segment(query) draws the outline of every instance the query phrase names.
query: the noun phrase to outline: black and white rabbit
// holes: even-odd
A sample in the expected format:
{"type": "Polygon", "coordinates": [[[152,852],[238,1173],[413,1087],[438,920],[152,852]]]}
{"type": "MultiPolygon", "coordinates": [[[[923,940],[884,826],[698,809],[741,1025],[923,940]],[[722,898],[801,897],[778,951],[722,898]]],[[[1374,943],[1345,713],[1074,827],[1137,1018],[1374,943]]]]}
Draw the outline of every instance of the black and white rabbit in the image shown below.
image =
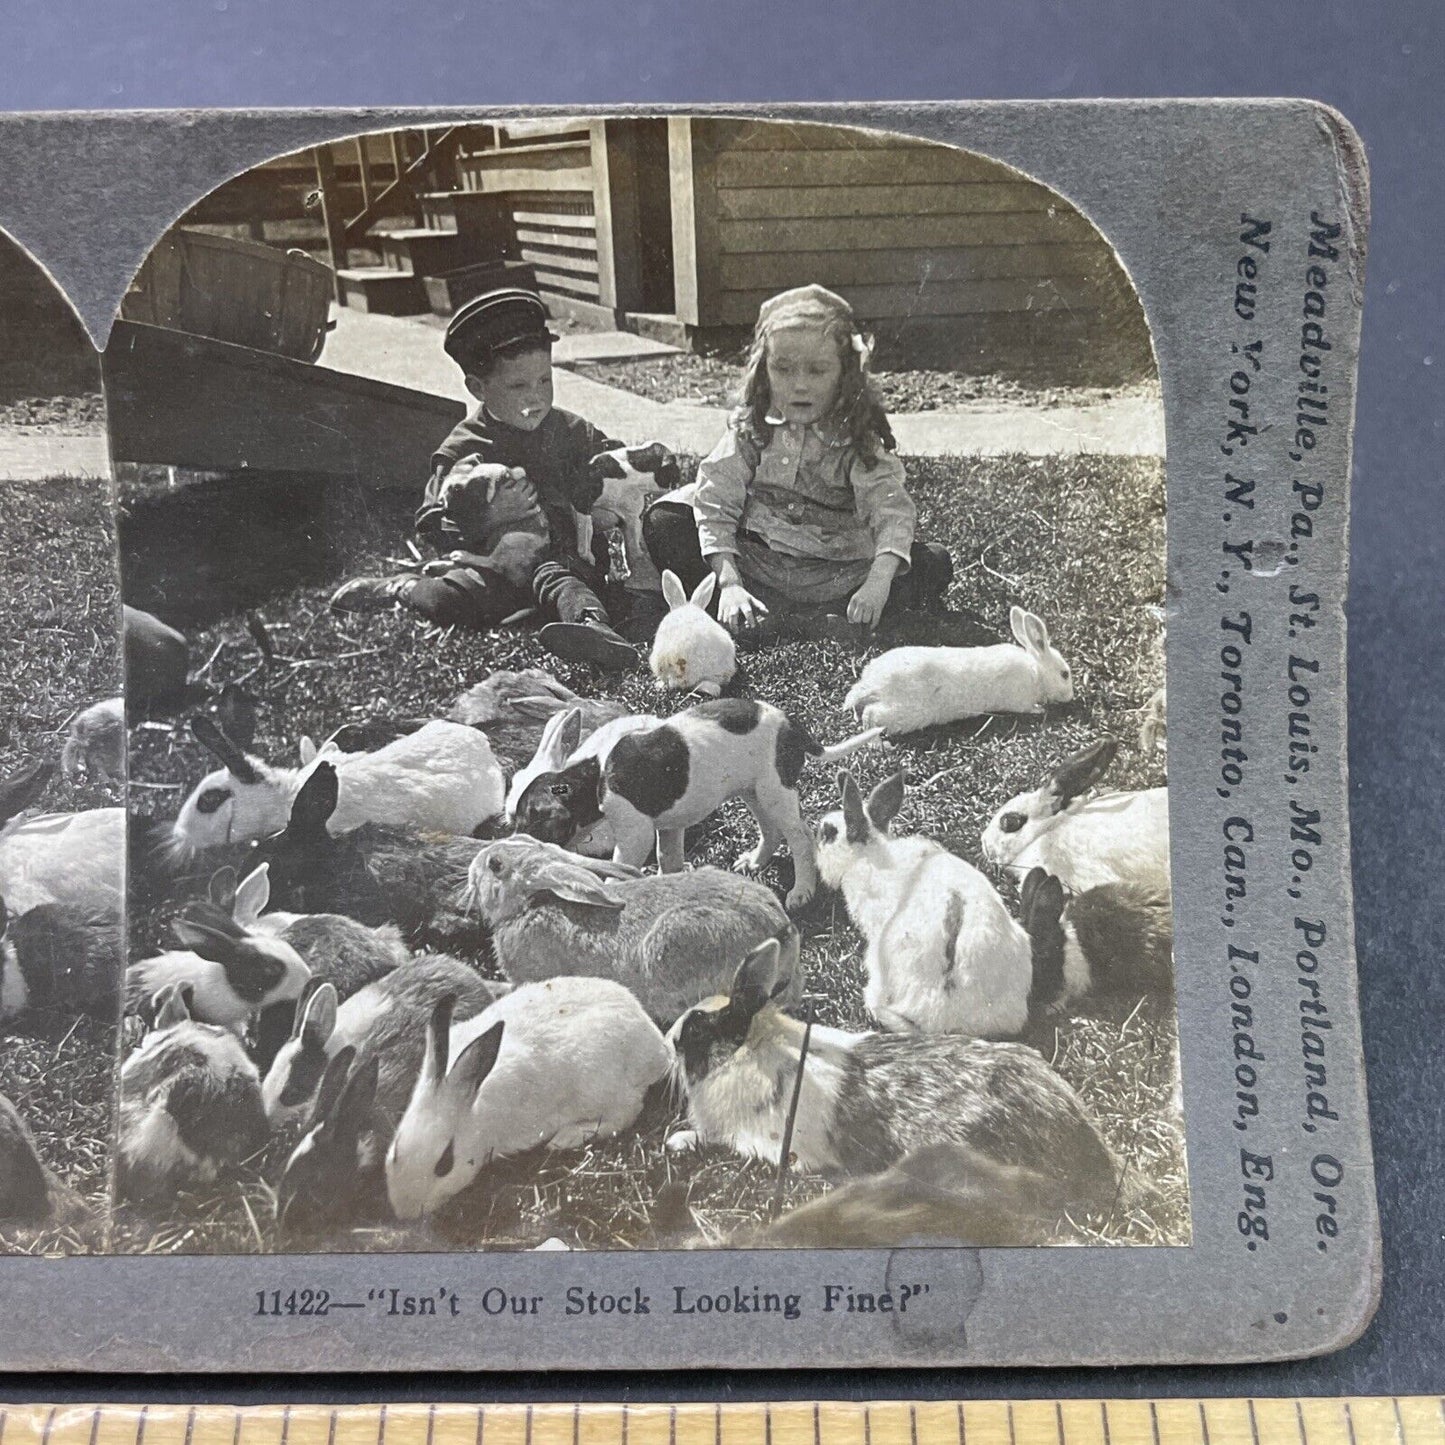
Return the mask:
{"type": "Polygon", "coordinates": [[[1053,1013],[1084,995],[1133,991],[1169,996],[1173,990],[1171,892],[1165,881],[1100,884],[1066,899],[1061,881],[1041,868],[1034,868],[1021,885],[1020,912],[1033,949],[1033,983],[1030,1012],[1053,1013]]]}
{"type": "Polygon", "coordinates": [[[348,1043],[328,1059],[304,1133],[288,1157],[276,1190],[277,1227],[286,1235],[310,1234],[358,1221],[390,1218],[383,1165],[394,1122],[376,1103],[381,1061],[375,1053],[356,1066],[357,1049],[348,1043]]]}
{"type": "MultiPolygon", "coordinates": [[[[952,1035],[861,1034],[815,1025],[811,1030],[792,1139],[792,1154],[799,1168],[862,1176],[882,1173],[912,1151],[943,1141],[974,1150],[1000,1165],[1030,1169],[1056,1182],[1067,1207],[1107,1208],[1121,1192],[1122,1171],[1076,1093],[1033,1049],[1017,1044],[974,1040],[952,1035]]],[[[669,1034],[693,1129],[671,1137],[669,1148],[713,1143],[777,1165],[797,1076],[805,1026],[776,1007],[778,945],[771,940],[753,951],[739,966],[729,997],[706,1000],[681,1018],[669,1034]]]]}
{"type": "Polygon", "coordinates": [[[173,984],[161,992],[155,1024],[121,1067],[117,1161],[117,1192],[120,1198],[162,1204],[171,1201],[176,1189],[209,1182],[262,1149],[268,1136],[258,1071],[232,1031],[193,1020],[188,985],[173,984]]]}
{"type": "Polygon", "coordinates": [[[293,1124],[311,1109],[329,1060],[344,1047],[352,1046],[360,1063],[374,1056],[381,1061],[379,1098],[394,1120],[407,1105],[424,1054],[426,1024],[440,998],[455,996],[457,1018],[470,1018],[510,991],[511,985],[485,979],[466,963],[445,954],[424,955],[374,981],[341,1003],[332,984],[320,983],[298,1007],[291,1036],[274,1058],[266,1074],[262,1090],[266,1114],[273,1129],[293,1124]]]}
{"type": "Polygon", "coordinates": [[[852,921],[867,939],[865,1006],[882,1027],[888,1030],[962,1034],[979,1038],[1015,1038],[1026,1025],[1032,970],[1029,940],[987,877],[932,839],[918,835],[893,838],[888,831],[904,802],[904,774],[900,771],[873,790],[865,803],[851,772],[838,774],[842,809],[823,817],[816,832],[820,878],[842,892],[852,921]]]}
{"type": "Polygon", "coordinates": [[[119,1014],[124,951],[122,928],[119,918],[78,919],[56,904],[42,904],[14,917],[8,913],[4,900],[0,898],[0,1020],[31,1009],[67,1014],[84,1013],[114,1023],[119,1014]]]}

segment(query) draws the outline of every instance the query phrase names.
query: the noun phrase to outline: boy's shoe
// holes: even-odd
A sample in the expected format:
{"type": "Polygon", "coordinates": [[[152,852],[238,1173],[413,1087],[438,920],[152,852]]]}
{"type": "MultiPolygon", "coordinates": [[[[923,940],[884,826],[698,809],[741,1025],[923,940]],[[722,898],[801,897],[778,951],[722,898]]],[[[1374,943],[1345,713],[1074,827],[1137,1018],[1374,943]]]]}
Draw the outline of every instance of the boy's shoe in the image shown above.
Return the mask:
{"type": "Polygon", "coordinates": [[[567,662],[585,663],[606,671],[620,671],[636,667],[639,654],[597,613],[586,613],[579,622],[558,621],[545,625],[538,634],[541,643],[551,654],[567,662]]]}
{"type": "Polygon", "coordinates": [[[357,613],[375,613],[385,611],[403,601],[418,579],[412,574],[397,574],[389,576],[355,578],[342,585],[331,597],[329,605],[333,611],[357,613]]]}
{"type": "Polygon", "coordinates": [[[659,593],[635,591],[627,594],[628,609],[622,625],[623,633],[628,640],[641,646],[650,645],[662,620],[669,610],[665,601],[659,593]]]}

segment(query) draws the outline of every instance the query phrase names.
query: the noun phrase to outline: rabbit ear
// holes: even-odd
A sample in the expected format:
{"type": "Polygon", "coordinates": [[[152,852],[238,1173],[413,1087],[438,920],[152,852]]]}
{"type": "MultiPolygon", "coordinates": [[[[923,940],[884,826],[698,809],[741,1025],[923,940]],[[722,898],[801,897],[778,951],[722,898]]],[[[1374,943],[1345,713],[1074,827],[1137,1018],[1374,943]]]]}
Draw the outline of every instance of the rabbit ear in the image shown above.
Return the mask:
{"type": "Polygon", "coordinates": [[[303,735],[300,739],[298,747],[300,764],[304,768],[314,761],[318,754],[318,747],[312,738],[308,735],[303,735]]]}
{"type": "Polygon", "coordinates": [[[419,1081],[436,1087],[445,1079],[449,1060],[449,1036],[457,1000],[457,994],[447,994],[438,1001],[428,1022],[425,1052],[419,1081]]]}
{"type": "Polygon", "coordinates": [[[337,1019],[338,995],[334,985],[323,981],[310,995],[302,1009],[297,1033],[304,1047],[324,1049],[335,1030],[337,1019]]]}
{"type": "Polygon", "coordinates": [[[670,610],[677,610],[686,605],[687,596],[682,583],[675,573],[670,570],[665,570],[662,576],[662,592],[670,610]]]}
{"type": "Polygon", "coordinates": [[[1053,811],[1058,812],[1072,800],[1080,796],[1096,783],[1111,765],[1117,753],[1119,744],[1115,739],[1103,739],[1065,760],[1055,771],[1046,786],[1048,791],[1056,801],[1053,811]]]}
{"type": "Polygon", "coordinates": [[[776,938],[770,938],[753,949],[739,966],[731,986],[730,997],[732,1004],[748,1016],[756,1014],[772,997],[777,980],[781,946],[776,938]]]}
{"type": "Polygon", "coordinates": [[[235,869],[229,865],[225,865],[213,872],[208,885],[208,895],[210,902],[217,907],[227,911],[232,911],[237,895],[237,881],[235,869]]]}
{"type": "Polygon", "coordinates": [[[321,762],[311,773],[302,786],[292,804],[287,830],[292,836],[312,837],[325,832],[326,824],[334,812],[338,800],[339,784],[335,767],[327,762],[321,762]]]}
{"type": "Polygon", "coordinates": [[[1027,612],[1022,612],[1023,637],[1020,644],[1034,654],[1042,654],[1049,646],[1049,635],[1045,623],[1037,615],[1027,612]]]}
{"type": "Polygon", "coordinates": [[[356,1052],[355,1046],[347,1044],[327,1061],[310,1115],[311,1128],[331,1114],[343,1092],[356,1052]]]}
{"type": "Polygon", "coordinates": [[[474,1097],[494,1067],[503,1039],[504,1023],[499,1021],[470,1043],[459,1056],[450,1075],[466,1097],[474,1097]]]}
{"type": "Polygon", "coordinates": [[[231,738],[227,736],[213,720],[203,715],[197,715],[191,719],[191,734],[242,784],[254,784],[261,780],[254,763],[231,738]]]}
{"type": "Polygon", "coordinates": [[[1011,632],[1014,639],[1019,646],[1027,649],[1029,645],[1025,624],[1025,619],[1027,615],[1020,606],[1015,605],[1010,608],[1009,619],[1011,632]]]}
{"type": "Polygon", "coordinates": [[[0,782],[0,826],[32,805],[40,796],[49,782],[54,770],[53,764],[38,759],[0,782]]]}
{"type": "Polygon", "coordinates": [[[223,731],[243,749],[253,746],[258,719],[255,699],[236,683],[228,683],[223,686],[217,705],[217,716],[223,731]]]}
{"type": "Polygon", "coordinates": [[[705,610],[712,599],[717,583],[717,574],[709,573],[698,585],[693,591],[690,600],[693,604],[705,610]]]}
{"type": "Polygon", "coordinates": [[[242,880],[235,889],[232,909],[233,917],[243,926],[248,927],[256,922],[265,909],[269,900],[269,864],[263,862],[242,880]]]}
{"type": "Polygon", "coordinates": [[[905,791],[905,770],[899,769],[896,773],[879,785],[870,793],[866,807],[867,817],[880,832],[885,832],[902,807],[905,791]]]}
{"type": "Polygon", "coordinates": [[[847,842],[854,845],[866,843],[871,834],[871,830],[861,794],[857,784],[850,771],[841,775],[840,785],[847,842]]]}
{"type": "Polygon", "coordinates": [[[162,990],[155,1000],[155,1029],[162,1030],[173,1027],[181,1023],[189,1021],[191,1017],[187,986],[180,984],[172,984],[162,990]]]}
{"type": "Polygon", "coordinates": [[[620,911],[626,904],[612,885],[602,879],[580,860],[574,863],[563,857],[549,855],[537,859],[525,858],[518,870],[519,880],[526,891],[529,904],[550,897],[577,904],[620,911]]]}
{"type": "Polygon", "coordinates": [[[373,1054],[368,1060],[346,1078],[345,1084],[332,1115],[332,1122],[338,1135],[346,1140],[356,1140],[369,1124],[374,1105],[379,1076],[379,1058],[373,1054]]]}

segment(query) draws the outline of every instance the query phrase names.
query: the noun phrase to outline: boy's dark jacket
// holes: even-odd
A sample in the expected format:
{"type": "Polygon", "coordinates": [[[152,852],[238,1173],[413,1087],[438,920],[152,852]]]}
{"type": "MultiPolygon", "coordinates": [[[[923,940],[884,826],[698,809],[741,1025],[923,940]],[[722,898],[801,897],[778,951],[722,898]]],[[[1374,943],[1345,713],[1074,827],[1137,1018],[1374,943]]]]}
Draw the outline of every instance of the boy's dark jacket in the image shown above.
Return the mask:
{"type": "Polygon", "coordinates": [[[545,513],[551,542],[551,555],[561,560],[576,557],[576,513],[590,511],[600,496],[604,480],[590,471],[592,457],[621,446],[587,421],[567,411],[553,408],[535,430],[528,432],[496,422],[480,408],[454,428],[433,454],[431,476],[416,518],[416,534],[447,550],[479,551],[491,549],[481,536],[467,534],[441,502],[442,483],[453,466],[468,457],[525,470],[545,513]]]}

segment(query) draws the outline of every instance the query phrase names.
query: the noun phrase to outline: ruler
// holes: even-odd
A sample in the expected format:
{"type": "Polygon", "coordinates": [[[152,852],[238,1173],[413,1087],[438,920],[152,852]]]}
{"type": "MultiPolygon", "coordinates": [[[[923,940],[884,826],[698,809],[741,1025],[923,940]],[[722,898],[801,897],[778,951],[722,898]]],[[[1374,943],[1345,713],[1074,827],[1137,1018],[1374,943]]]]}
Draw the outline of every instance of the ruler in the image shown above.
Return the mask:
{"type": "Polygon", "coordinates": [[[1435,1396],[1433,1397],[1313,1398],[880,1402],[808,1402],[704,1404],[557,1404],[202,1407],[117,1405],[21,1406],[0,1409],[0,1445],[1278,1445],[1445,1445],[1445,1402],[1435,1396]]]}

